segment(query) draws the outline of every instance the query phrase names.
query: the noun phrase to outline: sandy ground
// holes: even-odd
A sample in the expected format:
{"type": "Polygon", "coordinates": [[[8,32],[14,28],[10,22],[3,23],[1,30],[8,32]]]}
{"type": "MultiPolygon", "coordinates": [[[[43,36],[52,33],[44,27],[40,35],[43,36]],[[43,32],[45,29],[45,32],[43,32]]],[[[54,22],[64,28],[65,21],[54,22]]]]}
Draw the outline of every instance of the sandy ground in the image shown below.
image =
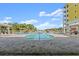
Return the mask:
{"type": "Polygon", "coordinates": [[[0,37],[0,55],[79,55],[79,38],[77,37],[78,38],[72,37],[56,37],[51,40],[27,40],[26,38],[20,37],[0,37]]]}

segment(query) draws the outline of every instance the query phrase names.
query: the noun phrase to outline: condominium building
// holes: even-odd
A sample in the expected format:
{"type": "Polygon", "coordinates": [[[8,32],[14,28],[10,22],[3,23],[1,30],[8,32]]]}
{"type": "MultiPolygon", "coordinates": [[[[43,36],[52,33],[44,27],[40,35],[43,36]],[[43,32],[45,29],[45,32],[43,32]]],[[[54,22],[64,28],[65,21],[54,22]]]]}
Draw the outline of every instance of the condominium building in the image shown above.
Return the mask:
{"type": "Polygon", "coordinates": [[[64,28],[64,33],[69,33],[73,31],[79,31],[79,3],[67,3],[66,5],[65,3],[64,10],[64,19],[63,23],[65,24],[63,24],[64,28]]]}

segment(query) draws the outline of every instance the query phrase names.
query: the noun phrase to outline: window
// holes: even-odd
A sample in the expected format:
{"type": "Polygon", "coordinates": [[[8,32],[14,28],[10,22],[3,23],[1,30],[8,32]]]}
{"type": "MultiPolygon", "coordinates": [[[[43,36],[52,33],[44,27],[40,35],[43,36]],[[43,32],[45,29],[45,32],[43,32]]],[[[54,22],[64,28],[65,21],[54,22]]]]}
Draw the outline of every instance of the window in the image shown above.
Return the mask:
{"type": "Polygon", "coordinates": [[[70,5],[67,5],[67,9],[69,6],[70,5]]]}
{"type": "Polygon", "coordinates": [[[67,11],[68,13],[68,10],[67,11]]]}
{"type": "Polygon", "coordinates": [[[76,3],[75,6],[77,6],[76,3]]]}
{"type": "Polygon", "coordinates": [[[75,18],[77,18],[76,15],[75,18]]]}
{"type": "Polygon", "coordinates": [[[64,19],[64,23],[66,20],[67,19],[64,19]]]}
{"type": "Polygon", "coordinates": [[[75,12],[76,14],[76,9],[75,12]]]}
{"type": "Polygon", "coordinates": [[[66,15],[63,16],[66,17],[66,15]]]}
{"type": "Polygon", "coordinates": [[[67,13],[67,18],[69,16],[67,13]]]}
{"type": "Polygon", "coordinates": [[[67,20],[68,22],[68,19],[67,20]]]}
{"type": "Polygon", "coordinates": [[[77,6],[77,3],[74,3],[75,6],[77,6]]]}
{"type": "Polygon", "coordinates": [[[65,6],[64,8],[66,8],[65,6]]]}
{"type": "Polygon", "coordinates": [[[63,12],[66,13],[66,11],[63,12]]]}

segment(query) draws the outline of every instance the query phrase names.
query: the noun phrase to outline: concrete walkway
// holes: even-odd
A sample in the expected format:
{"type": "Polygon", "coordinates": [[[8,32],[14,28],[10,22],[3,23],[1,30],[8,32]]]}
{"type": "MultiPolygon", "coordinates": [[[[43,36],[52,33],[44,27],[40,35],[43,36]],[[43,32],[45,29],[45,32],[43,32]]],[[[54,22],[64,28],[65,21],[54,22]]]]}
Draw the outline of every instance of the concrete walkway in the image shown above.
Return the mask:
{"type": "MultiPolygon", "coordinates": [[[[27,35],[25,34],[1,34],[0,37],[25,37],[27,35]]],[[[55,34],[51,33],[53,34],[49,34],[55,37],[70,37],[63,34],[55,34]]]]}
{"type": "Polygon", "coordinates": [[[52,35],[55,37],[70,37],[63,34],[49,34],[52,35]]]}
{"type": "Polygon", "coordinates": [[[23,34],[1,34],[0,37],[25,37],[27,35],[23,34]]]}

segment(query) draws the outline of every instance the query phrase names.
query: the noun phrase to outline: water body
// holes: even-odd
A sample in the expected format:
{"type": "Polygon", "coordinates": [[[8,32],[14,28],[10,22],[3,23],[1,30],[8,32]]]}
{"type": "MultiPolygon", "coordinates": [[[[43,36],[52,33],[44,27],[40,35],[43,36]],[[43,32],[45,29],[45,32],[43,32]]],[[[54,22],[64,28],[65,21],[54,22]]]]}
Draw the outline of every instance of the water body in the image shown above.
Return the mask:
{"type": "Polygon", "coordinates": [[[28,34],[27,34],[25,38],[28,40],[50,40],[54,38],[54,36],[50,35],[47,33],[30,33],[28,34]]]}

